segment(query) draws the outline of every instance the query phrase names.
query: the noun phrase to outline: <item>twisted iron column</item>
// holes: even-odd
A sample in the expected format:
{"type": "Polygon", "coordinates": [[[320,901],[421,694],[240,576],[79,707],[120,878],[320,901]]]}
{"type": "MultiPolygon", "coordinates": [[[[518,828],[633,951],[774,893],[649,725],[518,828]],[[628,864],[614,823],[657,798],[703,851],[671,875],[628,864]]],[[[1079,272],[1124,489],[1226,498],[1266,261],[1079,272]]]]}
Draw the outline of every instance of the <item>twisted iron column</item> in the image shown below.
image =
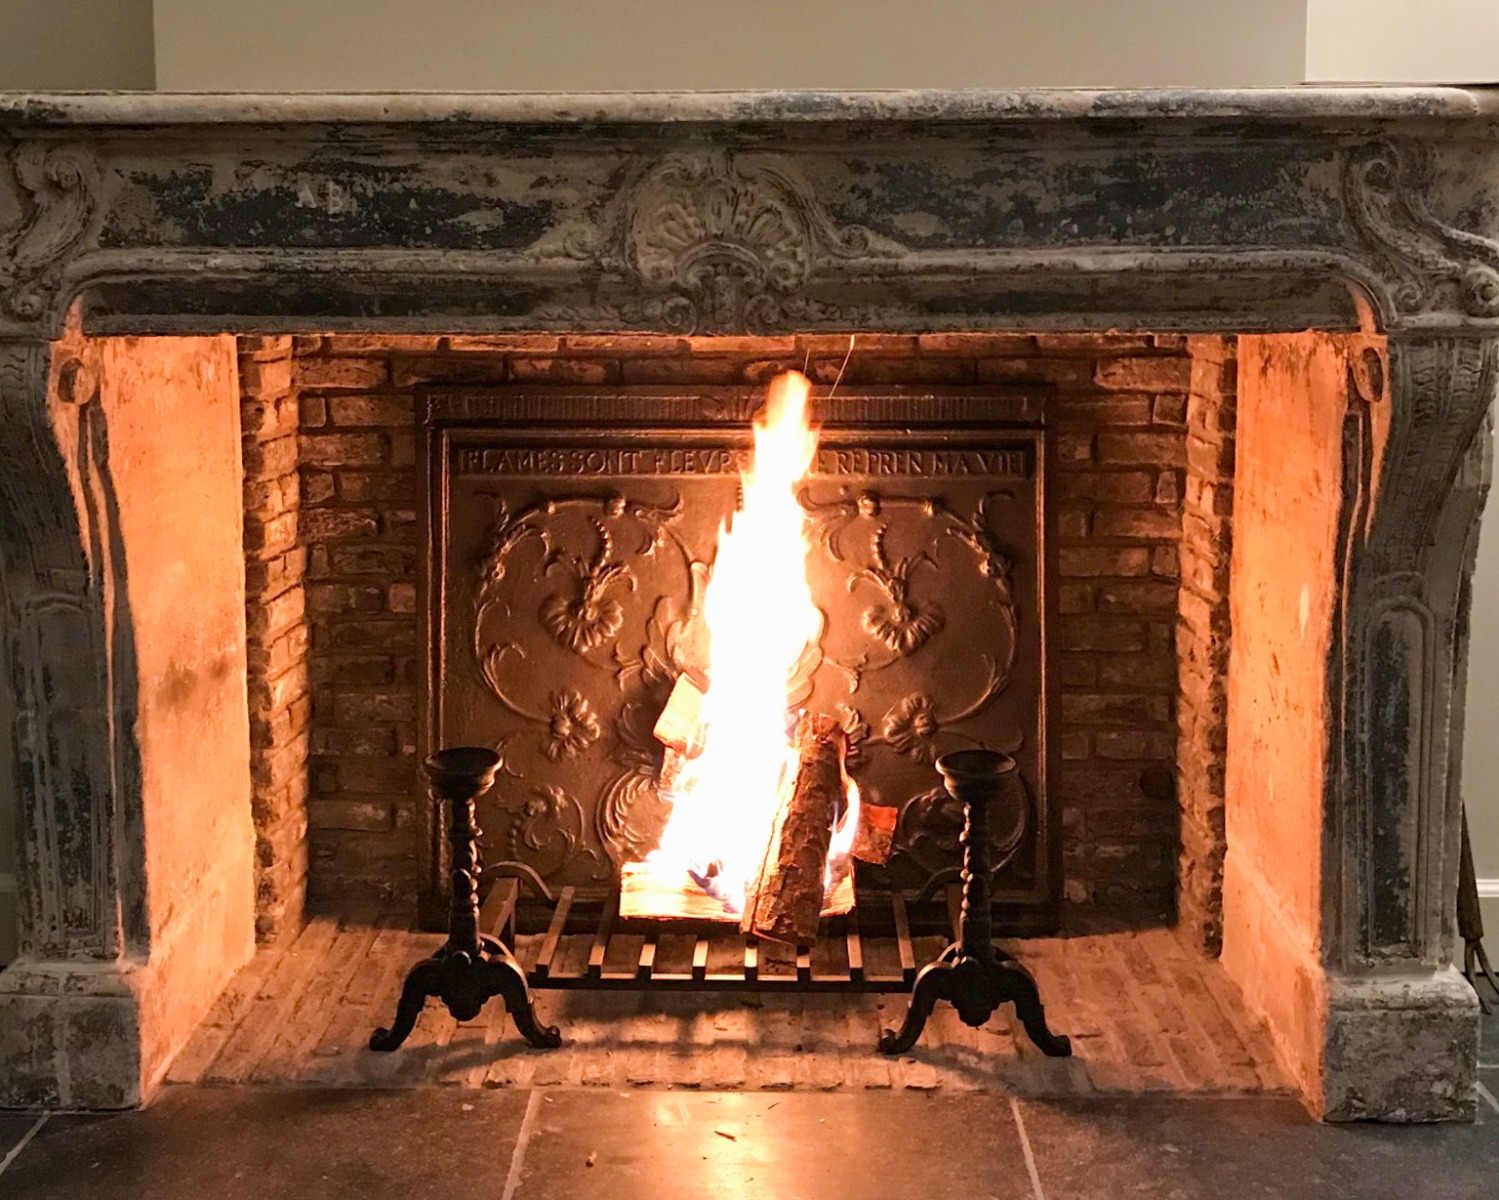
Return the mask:
{"type": "Polygon", "coordinates": [[[1048,1056],[1071,1056],[1070,1039],[1050,1032],[1035,980],[1021,964],[994,946],[991,913],[988,827],[990,805],[1001,797],[1017,768],[1010,756],[987,750],[965,750],[944,755],[936,764],[949,793],[964,806],[962,898],[959,938],[918,974],[901,1031],[884,1030],[879,1043],[880,1052],[890,1055],[903,1053],[913,1048],[938,1000],[951,1001],[965,1025],[981,1027],[1001,1004],[1011,1001],[1030,1039],[1048,1056]]]}
{"type": "Polygon", "coordinates": [[[436,795],[450,802],[449,838],[452,857],[448,939],[435,955],[418,963],[406,977],[393,1026],[375,1030],[368,1044],[373,1051],[392,1051],[407,1040],[429,996],[439,998],[457,1021],[475,1020],[488,1000],[499,995],[523,1037],[539,1049],[561,1045],[560,1030],[538,1023],[523,968],[503,944],[479,932],[479,888],[481,869],[474,801],[492,785],[502,762],[500,754],[484,747],[455,747],[436,752],[425,761],[424,770],[436,795]]]}

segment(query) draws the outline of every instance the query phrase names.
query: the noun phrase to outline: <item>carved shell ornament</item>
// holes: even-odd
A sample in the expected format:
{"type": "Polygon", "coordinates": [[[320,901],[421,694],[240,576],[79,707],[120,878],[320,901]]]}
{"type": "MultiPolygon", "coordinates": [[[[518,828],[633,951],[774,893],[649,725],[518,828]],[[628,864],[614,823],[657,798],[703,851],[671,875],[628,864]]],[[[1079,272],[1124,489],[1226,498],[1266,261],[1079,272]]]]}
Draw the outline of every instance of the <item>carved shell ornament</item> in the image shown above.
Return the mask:
{"type": "Polygon", "coordinates": [[[19,144],[0,165],[0,309],[24,322],[42,318],[60,288],[60,264],[86,234],[97,208],[99,184],[94,158],[80,148],[33,142],[19,144]]]}
{"type": "Polygon", "coordinates": [[[1415,314],[1451,309],[1475,318],[1499,318],[1499,243],[1442,222],[1429,211],[1427,199],[1436,176],[1428,149],[1422,144],[1381,141],[1363,146],[1351,153],[1344,171],[1344,196],[1349,217],[1363,240],[1375,253],[1391,278],[1390,296],[1400,313],[1415,314]]]}
{"type": "Polygon", "coordinates": [[[629,278],[633,295],[620,308],[621,319],[657,324],[673,332],[775,331],[795,322],[829,315],[831,309],[801,294],[822,268],[832,261],[905,256],[908,250],[860,225],[840,226],[830,217],[808,184],[783,160],[746,159],[720,151],[697,155],[671,155],[659,161],[620,188],[598,229],[574,229],[560,233],[561,254],[569,258],[591,261],[629,278]]]}

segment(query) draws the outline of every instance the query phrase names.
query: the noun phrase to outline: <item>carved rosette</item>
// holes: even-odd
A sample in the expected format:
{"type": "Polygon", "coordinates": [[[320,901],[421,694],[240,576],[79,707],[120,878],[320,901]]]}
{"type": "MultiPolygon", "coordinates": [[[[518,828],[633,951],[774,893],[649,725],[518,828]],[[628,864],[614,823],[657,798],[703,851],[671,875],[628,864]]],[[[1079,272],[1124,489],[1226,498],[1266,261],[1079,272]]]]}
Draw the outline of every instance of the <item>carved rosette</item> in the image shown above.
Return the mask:
{"type": "Polygon", "coordinates": [[[0,313],[23,322],[39,321],[51,309],[61,287],[61,268],[70,253],[78,247],[94,221],[99,202],[98,166],[88,151],[72,146],[30,142],[17,145],[0,160],[0,313]]]}
{"type": "Polygon", "coordinates": [[[618,303],[618,320],[627,325],[656,327],[679,333],[774,332],[796,324],[837,319],[833,308],[806,295],[807,288],[831,262],[905,257],[910,251],[860,225],[841,226],[831,218],[810,186],[782,161],[750,161],[725,153],[668,156],[628,182],[615,197],[600,229],[564,229],[555,240],[563,257],[593,263],[626,279],[629,294],[618,303]]]}
{"type": "Polygon", "coordinates": [[[1499,318],[1499,242],[1442,222],[1430,211],[1428,198],[1435,188],[1435,170],[1430,151],[1420,143],[1383,140],[1356,148],[1345,163],[1343,187],[1346,210],[1357,233],[1375,257],[1387,281],[1390,298],[1400,316],[1442,314],[1481,319],[1499,318]]]}

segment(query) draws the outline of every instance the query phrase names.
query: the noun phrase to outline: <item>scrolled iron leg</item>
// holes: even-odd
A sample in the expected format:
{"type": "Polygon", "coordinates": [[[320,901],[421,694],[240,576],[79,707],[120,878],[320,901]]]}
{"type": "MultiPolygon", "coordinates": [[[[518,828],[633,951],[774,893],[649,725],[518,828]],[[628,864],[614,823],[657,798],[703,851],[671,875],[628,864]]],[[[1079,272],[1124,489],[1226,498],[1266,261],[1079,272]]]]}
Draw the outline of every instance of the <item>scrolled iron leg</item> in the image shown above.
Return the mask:
{"type": "Polygon", "coordinates": [[[391,1027],[382,1027],[375,1030],[368,1042],[371,1051],[390,1052],[402,1045],[412,1032],[428,998],[439,994],[442,965],[441,958],[430,958],[420,962],[408,973],[403,986],[395,1019],[391,1027]]]}
{"type": "Polygon", "coordinates": [[[532,997],[523,969],[507,951],[486,960],[485,967],[490,994],[500,996],[522,1037],[532,1046],[539,1049],[555,1048],[563,1044],[559,1027],[543,1025],[536,1016],[532,997]]]}
{"type": "Polygon", "coordinates": [[[1038,987],[1030,972],[1013,959],[1005,957],[993,964],[997,988],[1000,994],[1013,1001],[1017,1015],[1031,1040],[1046,1055],[1052,1057],[1071,1057],[1072,1051],[1070,1039],[1064,1035],[1053,1034],[1048,1026],[1038,987]]]}
{"type": "Polygon", "coordinates": [[[929,964],[920,971],[914,983],[904,1023],[898,1033],[892,1030],[883,1031],[878,1044],[879,1052],[886,1055],[898,1055],[910,1050],[919,1038],[938,1001],[950,998],[949,984],[953,966],[950,962],[940,959],[929,964]]]}

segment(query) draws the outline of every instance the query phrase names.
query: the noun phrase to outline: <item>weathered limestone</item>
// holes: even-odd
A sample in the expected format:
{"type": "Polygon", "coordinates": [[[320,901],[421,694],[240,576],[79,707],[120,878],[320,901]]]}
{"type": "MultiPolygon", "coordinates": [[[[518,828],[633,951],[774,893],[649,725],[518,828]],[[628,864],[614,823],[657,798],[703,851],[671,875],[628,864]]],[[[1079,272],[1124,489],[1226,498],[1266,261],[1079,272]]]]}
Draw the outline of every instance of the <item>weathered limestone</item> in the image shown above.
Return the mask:
{"type": "Polygon", "coordinates": [[[1241,338],[1232,584],[1233,636],[1229,674],[1224,960],[1253,1006],[1268,1017],[1283,1058],[1317,1110],[1330,1119],[1379,1116],[1410,1121],[1472,1115],[1477,1002],[1450,965],[1460,804],[1453,746],[1461,734],[1461,669],[1466,631],[1464,572],[1470,569],[1479,507],[1488,482],[1488,441],[1480,432],[1496,388],[1496,347],[1486,340],[1413,336],[1379,337],[1309,334],[1241,338]]]}
{"type": "Polygon", "coordinates": [[[8,446],[23,451],[6,464],[6,628],[17,670],[25,901],[20,958],[0,976],[0,1104],[119,1109],[142,1102],[253,945],[238,444],[233,338],[88,340],[70,335],[56,346],[50,390],[42,351],[0,346],[8,446]]]}
{"type": "MultiPolygon", "coordinates": [[[[76,300],[88,334],[356,332],[756,334],[1029,330],[1264,332],[1367,329],[1390,339],[1387,371],[1374,342],[1342,359],[1360,398],[1329,367],[1295,429],[1313,468],[1291,513],[1321,532],[1265,548],[1301,571],[1305,593],[1268,578],[1256,594],[1236,575],[1231,591],[1260,605],[1263,656],[1241,699],[1265,718],[1238,748],[1230,700],[1224,948],[1241,976],[1258,960],[1282,972],[1258,997],[1311,1104],[1326,1116],[1459,1117],[1471,1114],[1474,1013],[1449,984],[1466,572],[1483,491],[1499,316],[1499,224],[1490,197],[1499,162],[1499,100],[1462,89],[1297,90],[1256,93],[1092,93],[575,97],[0,97],[0,528],[10,660],[21,708],[25,964],[0,977],[16,1019],[0,1023],[4,1087],[46,1102],[131,1103],[172,1047],[159,1033],[174,943],[206,968],[190,995],[239,955],[239,890],[201,864],[156,858],[171,839],[158,799],[214,821],[234,808],[225,780],[187,780],[154,758],[152,689],[169,664],[138,618],[133,521],[121,453],[138,434],[90,399],[89,370],[67,366],[48,396],[48,348],[76,300]],[[1399,1045],[1414,1026],[1442,1043],[1419,1070],[1362,1048],[1399,1045]],[[223,896],[222,942],[191,927],[208,895],[223,896]],[[1270,697],[1283,696],[1319,736],[1274,720],[1270,697]],[[82,1055],[92,1033],[108,1026],[117,1060],[82,1055]],[[1267,835],[1272,811],[1293,839],[1278,856],[1267,835]],[[188,891],[173,900],[149,874],[164,868],[188,891]],[[1277,738],[1277,760],[1252,740],[1277,738]]],[[[1244,505],[1274,543],[1275,489],[1265,477],[1235,490],[1236,569],[1244,505]]],[[[206,520],[224,497],[180,463],[176,497],[206,520]]],[[[184,443],[166,423],[152,432],[153,455],[184,443]]],[[[193,563],[213,556],[217,533],[183,549],[193,563]]],[[[236,833],[221,856],[252,876],[236,833]]],[[[1235,647],[1254,606],[1233,601],[1235,647]]],[[[1099,443],[1100,454],[1135,454],[1139,443],[1099,443]]]]}

